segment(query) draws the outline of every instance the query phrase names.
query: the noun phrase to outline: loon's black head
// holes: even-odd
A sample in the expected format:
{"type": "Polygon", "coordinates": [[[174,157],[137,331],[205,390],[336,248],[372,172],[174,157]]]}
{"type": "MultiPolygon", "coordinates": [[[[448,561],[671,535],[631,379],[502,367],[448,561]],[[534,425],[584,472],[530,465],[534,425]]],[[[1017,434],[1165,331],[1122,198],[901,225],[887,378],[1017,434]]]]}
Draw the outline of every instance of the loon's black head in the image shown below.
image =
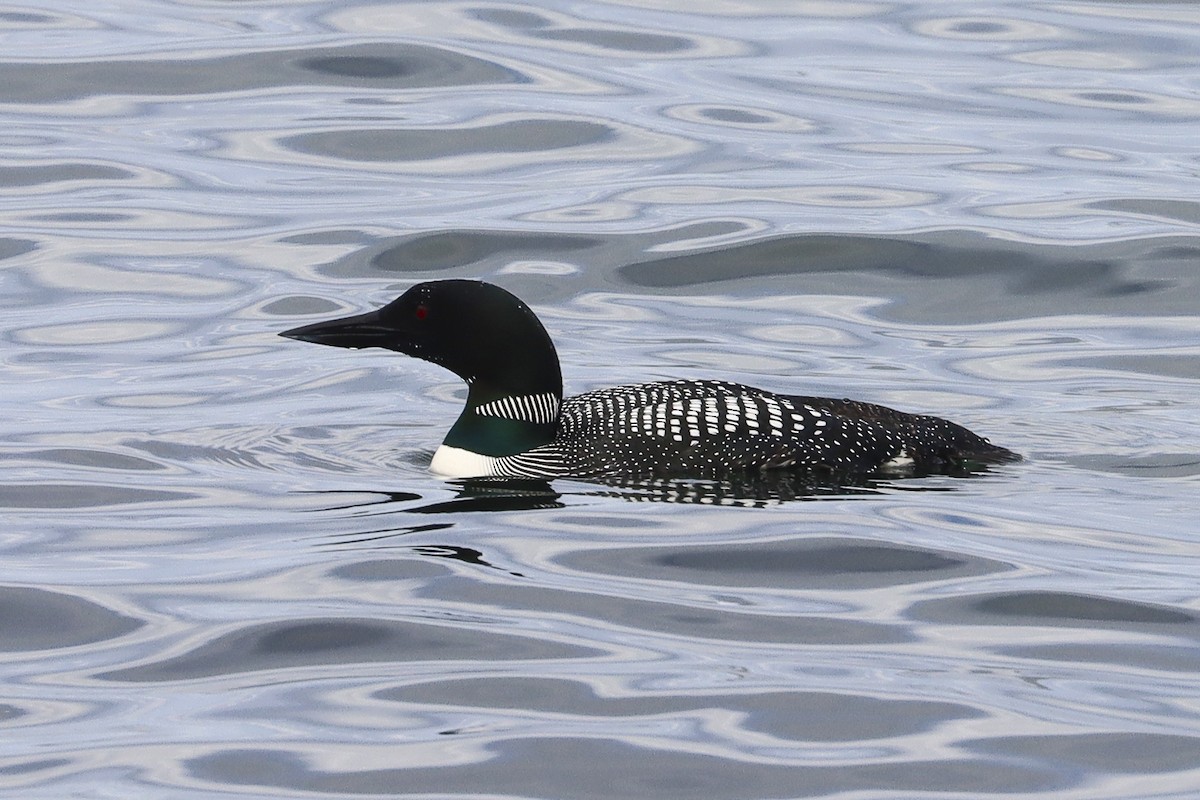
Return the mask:
{"type": "Polygon", "coordinates": [[[279,335],[298,340],[348,348],[378,347],[393,350],[443,366],[463,378],[470,386],[473,405],[505,397],[549,392],[561,399],[562,383],[558,358],[551,339],[533,312],[519,299],[502,288],[479,281],[456,279],[418,283],[389,305],[367,313],[295,328],[279,335]]]}

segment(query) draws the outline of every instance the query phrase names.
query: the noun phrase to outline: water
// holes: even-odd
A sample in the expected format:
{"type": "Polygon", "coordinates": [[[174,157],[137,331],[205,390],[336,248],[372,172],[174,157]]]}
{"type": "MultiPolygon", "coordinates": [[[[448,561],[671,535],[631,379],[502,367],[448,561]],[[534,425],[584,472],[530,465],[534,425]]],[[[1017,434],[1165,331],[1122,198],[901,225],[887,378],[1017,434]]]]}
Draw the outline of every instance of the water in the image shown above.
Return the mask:
{"type": "Polygon", "coordinates": [[[1187,4],[968,4],[648,2],[562,5],[152,2],[86,5],[55,1],[0,9],[0,216],[2,331],[0,599],[0,788],[16,798],[347,796],[606,798],[928,797],[1183,798],[1200,788],[1200,612],[1196,601],[1200,208],[1195,201],[1200,13],[1187,4]],[[438,482],[425,469],[464,392],[452,375],[394,355],[310,347],[274,336],[290,326],[384,303],[417,279],[488,277],[534,304],[558,343],[570,392],[631,380],[715,376],[788,392],[849,396],[945,415],[1028,457],[974,478],[899,479],[796,497],[699,485],[619,488],[572,482],[488,490],[438,482]]]}

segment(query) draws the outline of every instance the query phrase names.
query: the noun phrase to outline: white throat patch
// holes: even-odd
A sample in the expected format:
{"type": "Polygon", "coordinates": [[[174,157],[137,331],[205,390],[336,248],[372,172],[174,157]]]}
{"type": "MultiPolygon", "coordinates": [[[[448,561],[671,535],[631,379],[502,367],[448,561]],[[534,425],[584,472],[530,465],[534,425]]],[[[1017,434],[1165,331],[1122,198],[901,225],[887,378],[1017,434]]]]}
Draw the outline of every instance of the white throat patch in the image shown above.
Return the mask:
{"type": "Polygon", "coordinates": [[[499,458],[476,453],[443,444],[437,449],[430,465],[430,470],[441,477],[453,478],[491,477],[499,474],[499,458]]]}

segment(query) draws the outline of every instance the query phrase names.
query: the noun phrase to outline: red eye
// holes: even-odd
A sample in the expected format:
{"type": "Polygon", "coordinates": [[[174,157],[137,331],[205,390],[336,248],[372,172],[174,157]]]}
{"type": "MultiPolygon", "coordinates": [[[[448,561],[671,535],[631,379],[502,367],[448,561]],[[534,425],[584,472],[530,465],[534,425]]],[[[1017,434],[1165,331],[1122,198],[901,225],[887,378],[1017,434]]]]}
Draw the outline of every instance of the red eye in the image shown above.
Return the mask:
{"type": "Polygon", "coordinates": [[[428,308],[423,304],[417,306],[415,310],[415,315],[418,320],[424,320],[428,315],[428,308]]]}

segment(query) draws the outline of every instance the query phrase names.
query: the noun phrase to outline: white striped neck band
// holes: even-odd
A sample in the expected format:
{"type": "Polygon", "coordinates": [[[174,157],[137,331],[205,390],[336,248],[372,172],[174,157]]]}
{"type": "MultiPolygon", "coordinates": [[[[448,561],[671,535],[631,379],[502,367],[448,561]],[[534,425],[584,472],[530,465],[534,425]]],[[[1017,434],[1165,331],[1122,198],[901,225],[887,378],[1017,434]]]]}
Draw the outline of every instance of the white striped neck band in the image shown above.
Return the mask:
{"type": "Polygon", "coordinates": [[[555,422],[558,417],[560,401],[555,394],[547,392],[530,395],[506,397],[480,405],[475,408],[475,413],[482,416],[489,416],[527,422],[547,424],[555,422]]]}

